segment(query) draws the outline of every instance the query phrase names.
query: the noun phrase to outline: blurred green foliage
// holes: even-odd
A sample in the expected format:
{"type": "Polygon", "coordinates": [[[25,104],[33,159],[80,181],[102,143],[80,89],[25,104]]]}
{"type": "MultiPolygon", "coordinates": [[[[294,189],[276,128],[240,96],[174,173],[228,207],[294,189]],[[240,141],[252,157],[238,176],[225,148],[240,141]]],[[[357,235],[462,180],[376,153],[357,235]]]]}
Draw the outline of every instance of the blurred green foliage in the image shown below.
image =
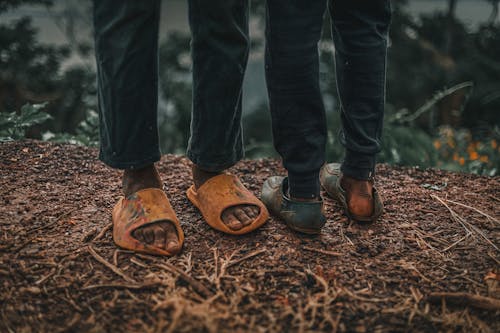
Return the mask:
{"type": "Polygon", "coordinates": [[[437,167],[455,171],[462,171],[485,175],[493,176],[498,174],[500,163],[500,129],[496,127],[492,136],[483,140],[474,139],[470,130],[462,128],[458,130],[446,125],[442,125],[439,129],[437,138],[433,142],[434,148],[438,155],[437,167]]]}
{"type": "MultiPolygon", "coordinates": [[[[22,106],[27,103],[36,104],[44,102],[48,102],[44,110],[54,118],[51,122],[44,123],[43,127],[35,126],[26,133],[29,137],[40,137],[42,131],[47,130],[58,132],[66,131],[73,133],[78,125],[85,117],[90,108],[95,110],[96,97],[95,73],[91,66],[85,65],[79,63],[63,66],[75,52],[80,53],[85,57],[91,56],[83,45],[49,45],[40,43],[37,29],[33,27],[32,19],[27,16],[7,22],[0,23],[0,112],[9,112],[13,110],[20,110],[22,106]]],[[[35,1],[17,0],[19,1],[8,1],[0,6],[0,12],[17,6],[21,4],[34,3],[35,1]]],[[[35,3],[49,6],[52,1],[43,1],[35,3]]]]}
{"type": "MultiPolygon", "coordinates": [[[[488,163],[466,159],[464,163],[446,157],[434,145],[435,140],[441,140],[443,127],[452,128],[454,133],[469,133],[471,140],[484,143],[483,147],[497,139],[500,119],[500,24],[497,18],[498,1],[492,1],[492,16],[473,30],[467,29],[465,24],[457,19],[454,12],[456,1],[447,1],[448,7],[446,11],[423,15],[417,18],[411,16],[406,9],[407,1],[393,1],[393,17],[390,35],[390,46],[388,50],[387,99],[382,148],[377,161],[403,165],[418,165],[424,167],[438,167],[453,170],[493,175],[497,174],[500,167],[498,150],[485,150],[483,160],[488,159],[488,163]]],[[[343,150],[337,137],[340,126],[338,113],[340,109],[336,94],[333,57],[334,48],[330,41],[329,22],[325,22],[323,39],[320,49],[323,68],[321,79],[325,101],[333,101],[334,115],[329,116],[330,137],[327,151],[329,160],[342,160],[343,150]]]]}
{"type": "Polygon", "coordinates": [[[51,131],[47,131],[42,134],[42,139],[45,141],[68,143],[79,145],[90,146],[98,146],[99,142],[99,118],[97,113],[93,110],[89,110],[86,116],[77,126],[74,133],[68,133],[64,132],[52,133],[51,131]]]}
{"type": "Polygon", "coordinates": [[[22,106],[19,113],[15,112],[5,113],[7,112],[0,113],[0,142],[23,139],[26,135],[26,130],[37,124],[41,124],[52,118],[50,115],[42,111],[46,104],[26,104],[22,106]]]}
{"type": "MultiPolygon", "coordinates": [[[[408,13],[407,1],[394,0],[387,73],[387,102],[382,149],[377,161],[403,165],[415,165],[494,175],[500,171],[499,136],[500,112],[500,25],[497,19],[499,0],[490,0],[492,12],[489,18],[472,30],[455,17],[456,0],[448,0],[446,10],[414,17],[408,13]]],[[[79,65],[62,68],[62,64],[75,52],[86,58],[92,57],[91,47],[84,43],[73,42],[63,46],[43,45],[37,39],[37,31],[33,27],[29,18],[21,18],[9,24],[0,24],[0,111],[1,137],[14,139],[26,136],[95,146],[98,141],[98,119],[96,111],[95,73],[90,66],[79,65]],[[33,105],[28,113],[21,108],[27,101],[36,105],[42,101],[49,101],[44,110],[33,105]],[[26,119],[30,112],[39,113],[36,123],[26,119]],[[52,122],[42,122],[42,118],[52,116],[52,122]]],[[[160,43],[159,125],[161,148],[164,153],[184,153],[189,135],[192,87],[191,77],[190,38],[188,33],[174,32],[160,43]]],[[[334,47],[331,41],[329,20],[326,14],[322,40],[319,46],[321,67],[320,81],[326,107],[329,132],[327,155],[328,161],[340,161],[344,155],[338,136],[340,125],[340,109],[335,80],[334,47]]],[[[267,103],[263,102],[251,110],[245,110],[243,119],[244,137],[247,154],[250,158],[276,156],[272,142],[270,118],[267,103]]],[[[265,0],[253,0],[252,5],[252,19],[257,26],[264,27],[265,0]]],[[[251,52],[261,56],[264,44],[263,35],[253,36],[251,52]]],[[[34,2],[27,0],[10,0],[0,4],[0,12],[11,9],[20,4],[34,2]]],[[[44,1],[43,5],[50,7],[51,1],[44,1]]]]}

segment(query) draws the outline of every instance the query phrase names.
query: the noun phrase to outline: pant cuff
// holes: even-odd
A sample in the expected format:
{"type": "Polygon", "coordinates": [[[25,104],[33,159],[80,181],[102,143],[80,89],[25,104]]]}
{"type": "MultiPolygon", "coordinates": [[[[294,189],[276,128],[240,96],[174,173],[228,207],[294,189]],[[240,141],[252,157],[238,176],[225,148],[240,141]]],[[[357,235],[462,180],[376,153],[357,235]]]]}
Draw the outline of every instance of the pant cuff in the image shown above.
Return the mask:
{"type": "Polygon", "coordinates": [[[160,161],[161,157],[161,153],[154,153],[142,158],[136,159],[127,159],[127,161],[123,161],[115,160],[106,156],[101,151],[98,158],[107,165],[112,168],[124,170],[127,169],[140,169],[147,166],[155,163],[156,162],[160,161]]]}
{"type": "Polygon", "coordinates": [[[375,166],[376,160],[375,155],[356,152],[350,150],[346,150],[345,158],[341,166],[342,173],[350,177],[361,180],[365,180],[372,179],[375,174],[375,166]]]}
{"type": "Polygon", "coordinates": [[[219,158],[216,162],[212,161],[208,161],[200,156],[189,151],[188,151],[186,155],[193,163],[201,169],[208,172],[220,172],[229,168],[236,164],[236,163],[242,159],[244,155],[243,152],[238,152],[228,157],[219,158]]]}
{"type": "Polygon", "coordinates": [[[319,175],[319,171],[313,173],[303,174],[288,173],[288,177],[289,187],[290,196],[296,198],[315,198],[319,197],[320,191],[319,175]]]}

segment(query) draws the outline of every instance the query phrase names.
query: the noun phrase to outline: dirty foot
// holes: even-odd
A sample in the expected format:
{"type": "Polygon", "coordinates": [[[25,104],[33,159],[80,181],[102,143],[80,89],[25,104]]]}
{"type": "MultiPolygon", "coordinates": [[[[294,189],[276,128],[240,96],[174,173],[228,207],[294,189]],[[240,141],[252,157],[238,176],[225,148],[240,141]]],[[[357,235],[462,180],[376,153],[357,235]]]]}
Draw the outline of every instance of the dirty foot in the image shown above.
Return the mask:
{"type": "MultiPolygon", "coordinates": [[[[225,209],[221,216],[222,220],[226,226],[235,231],[239,230],[246,226],[250,225],[258,216],[260,212],[260,207],[253,205],[238,205],[225,209]]],[[[203,170],[199,168],[195,165],[193,165],[192,170],[193,179],[194,183],[194,187],[197,189],[203,185],[206,181],[215,176],[221,174],[221,172],[208,172],[203,170]]]]}
{"type": "MultiPolygon", "coordinates": [[[[134,231],[133,236],[142,243],[148,244],[165,250],[174,253],[179,251],[181,246],[177,234],[176,229],[172,223],[166,221],[164,222],[159,222],[141,227],[134,231]]],[[[140,190],[148,188],[157,188],[162,189],[163,185],[160,177],[154,165],[150,165],[138,170],[125,170],[122,180],[122,187],[125,196],[128,196],[140,190]]]]}
{"type": "Polygon", "coordinates": [[[343,175],[340,182],[341,186],[346,192],[346,199],[348,207],[349,212],[354,215],[360,216],[364,216],[369,217],[373,215],[374,208],[373,189],[373,181],[367,180],[360,180],[356,179],[343,175]]]}

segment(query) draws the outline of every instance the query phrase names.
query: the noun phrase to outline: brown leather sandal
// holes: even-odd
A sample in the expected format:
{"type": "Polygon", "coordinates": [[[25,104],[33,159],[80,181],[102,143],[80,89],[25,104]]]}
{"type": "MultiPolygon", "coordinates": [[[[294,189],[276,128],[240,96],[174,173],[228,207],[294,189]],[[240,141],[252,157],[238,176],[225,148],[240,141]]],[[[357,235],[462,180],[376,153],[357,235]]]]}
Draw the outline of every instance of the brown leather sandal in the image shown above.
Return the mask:
{"type": "Polygon", "coordinates": [[[123,248],[137,252],[156,255],[172,256],[180,252],[184,239],[184,234],[174,211],[166,195],[163,190],[156,188],[148,188],[136,192],[130,195],[126,198],[122,197],[115,206],[113,210],[113,237],[115,244],[123,248]],[[157,223],[162,221],[172,223],[175,227],[178,237],[180,246],[179,251],[173,252],[167,251],[152,245],[146,244],[139,241],[133,237],[133,232],[139,228],[146,225],[157,223]]]}
{"type": "Polygon", "coordinates": [[[187,195],[188,199],[198,208],[206,222],[213,228],[228,234],[239,235],[248,233],[260,227],[267,221],[269,214],[265,206],[254,194],[244,187],[244,186],[236,176],[227,174],[220,174],[209,179],[201,186],[196,190],[193,184],[188,190],[187,195]],[[227,208],[239,205],[253,205],[258,206],[260,210],[259,214],[252,223],[238,230],[231,230],[223,221],[221,215],[227,208]]]}

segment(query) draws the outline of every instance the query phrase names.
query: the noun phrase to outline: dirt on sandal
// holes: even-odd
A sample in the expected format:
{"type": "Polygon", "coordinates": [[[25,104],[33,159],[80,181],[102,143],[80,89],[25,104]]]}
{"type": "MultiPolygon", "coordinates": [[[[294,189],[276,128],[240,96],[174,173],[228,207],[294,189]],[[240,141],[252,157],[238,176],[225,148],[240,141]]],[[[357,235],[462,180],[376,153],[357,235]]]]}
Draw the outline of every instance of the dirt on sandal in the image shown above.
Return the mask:
{"type": "MultiPolygon", "coordinates": [[[[191,183],[190,163],[185,157],[166,155],[158,165],[168,195],[186,234],[184,249],[180,255],[170,258],[141,255],[118,249],[112,241],[111,210],[120,195],[120,172],[108,168],[96,159],[97,149],[32,141],[0,143],[0,332],[352,332],[444,331],[449,332],[500,332],[500,177],[482,177],[466,174],[378,165],[376,184],[384,199],[386,211],[378,223],[361,225],[347,220],[337,203],[325,196],[327,223],[321,235],[313,237],[291,232],[280,220],[272,218],[259,231],[240,237],[225,235],[210,228],[184,195],[191,183]]],[[[257,195],[267,176],[285,173],[278,160],[244,160],[231,169],[257,195]]]]}

